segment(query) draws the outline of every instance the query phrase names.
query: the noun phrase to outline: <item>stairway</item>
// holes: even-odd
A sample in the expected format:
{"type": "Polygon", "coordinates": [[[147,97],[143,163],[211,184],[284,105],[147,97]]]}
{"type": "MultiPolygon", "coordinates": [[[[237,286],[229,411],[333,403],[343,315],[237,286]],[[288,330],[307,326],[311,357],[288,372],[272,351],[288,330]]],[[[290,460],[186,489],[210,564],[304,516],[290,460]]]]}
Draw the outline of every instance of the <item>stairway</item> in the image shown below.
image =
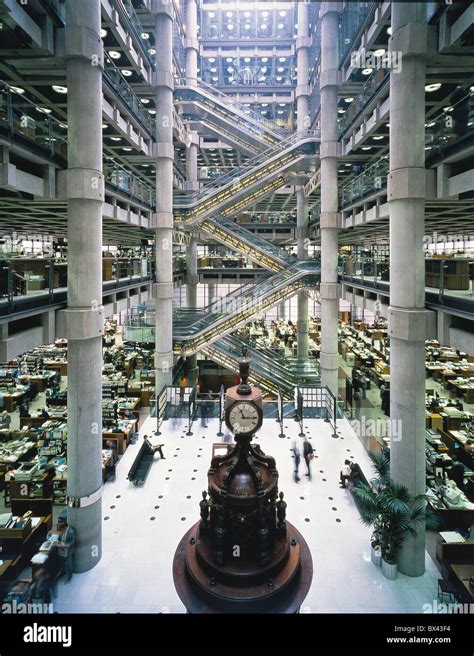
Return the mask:
{"type": "Polygon", "coordinates": [[[180,79],[175,82],[175,89],[174,94],[180,105],[183,113],[202,118],[213,125],[218,129],[226,130],[238,136],[249,148],[263,151],[267,149],[269,145],[276,145],[280,140],[285,139],[290,135],[289,131],[234,100],[232,98],[200,80],[196,80],[195,84],[191,85],[184,79],[180,79]]]}
{"type": "Polygon", "coordinates": [[[269,349],[253,348],[234,336],[228,335],[211,344],[204,347],[202,351],[208,358],[232,371],[238,374],[239,368],[238,361],[245,347],[252,361],[251,374],[251,380],[265,391],[276,395],[280,389],[284,398],[289,399],[293,398],[295,386],[299,384],[309,384],[316,385],[320,384],[320,379],[318,367],[316,361],[310,360],[301,363],[295,358],[287,358],[269,349]]]}
{"type": "Polygon", "coordinates": [[[173,320],[174,351],[184,356],[189,356],[251,321],[254,317],[267,311],[274,306],[291,297],[299,290],[305,288],[314,289],[320,278],[320,267],[318,262],[297,262],[283,271],[270,276],[264,274],[257,279],[257,283],[246,286],[229,295],[221,298],[202,310],[194,311],[180,308],[174,309],[173,320]]]}
{"type": "Polygon", "coordinates": [[[194,194],[174,197],[174,214],[175,222],[183,227],[194,225],[217,213],[226,215],[235,214],[254,202],[264,193],[268,193],[285,183],[282,175],[290,171],[298,172],[298,166],[309,157],[314,157],[316,153],[316,145],[319,140],[319,132],[310,130],[300,133],[295,133],[277,145],[269,148],[241,166],[211,181],[194,194]],[[274,185],[276,179],[279,186],[274,185]]]}

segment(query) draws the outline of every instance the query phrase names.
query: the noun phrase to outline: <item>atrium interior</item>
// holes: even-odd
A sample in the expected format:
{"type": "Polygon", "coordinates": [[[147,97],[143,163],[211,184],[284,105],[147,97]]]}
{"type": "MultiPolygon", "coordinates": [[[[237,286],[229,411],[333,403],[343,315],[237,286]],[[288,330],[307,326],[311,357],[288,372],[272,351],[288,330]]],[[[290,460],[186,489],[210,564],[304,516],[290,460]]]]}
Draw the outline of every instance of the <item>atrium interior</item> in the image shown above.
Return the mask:
{"type": "Polygon", "coordinates": [[[0,607],[35,602],[56,613],[433,613],[474,599],[474,4],[467,2],[225,0],[0,0],[0,607]]]}

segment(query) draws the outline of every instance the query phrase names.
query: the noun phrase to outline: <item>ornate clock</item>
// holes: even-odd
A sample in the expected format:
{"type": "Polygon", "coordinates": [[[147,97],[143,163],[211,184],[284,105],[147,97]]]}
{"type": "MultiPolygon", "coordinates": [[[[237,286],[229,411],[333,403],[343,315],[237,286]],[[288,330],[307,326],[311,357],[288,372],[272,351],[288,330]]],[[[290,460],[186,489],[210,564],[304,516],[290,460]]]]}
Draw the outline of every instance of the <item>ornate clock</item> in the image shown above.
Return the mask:
{"type": "Polygon", "coordinates": [[[239,374],[241,381],[240,385],[228,389],[225,398],[225,422],[230,431],[235,435],[248,436],[252,436],[261,428],[263,421],[262,398],[262,393],[260,389],[251,386],[247,383],[249,374],[250,358],[244,356],[239,359],[239,374]]]}
{"type": "Polygon", "coordinates": [[[190,613],[296,613],[308,592],[312,578],[312,558],[304,538],[286,518],[287,505],[283,493],[278,490],[278,474],[275,459],[252,442],[253,435],[262,425],[262,391],[247,384],[250,360],[244,355],[239,362],[241,384],[227,390],[225,401],[225,418],[227,426],[235,433],[235,442],[225,454],[212,456],[207,478],[207,490],[203,491],[199,506],[200,520],[189,529],[178,544],[173,563],[173,577],[178,594],[190,613]]]}

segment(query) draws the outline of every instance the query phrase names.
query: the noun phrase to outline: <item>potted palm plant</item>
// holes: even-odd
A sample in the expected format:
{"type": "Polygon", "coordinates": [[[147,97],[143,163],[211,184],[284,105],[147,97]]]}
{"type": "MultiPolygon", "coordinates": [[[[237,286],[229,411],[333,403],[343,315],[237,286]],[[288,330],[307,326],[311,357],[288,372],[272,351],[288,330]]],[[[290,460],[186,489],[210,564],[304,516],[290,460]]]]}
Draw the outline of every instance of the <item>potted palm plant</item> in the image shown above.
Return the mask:
{"type": "Polygon", "coordinates": [[[371,560],[373,564],[380,567],[382,563],[382,541],[381,543],[383,525],[382,520],[383,515],[382,500],[380,493],[389,480],[389,459],[382,453],[369,453],[376,474],[375,478],[371,480],[370,485],[359,483],[353,489],[354,494],[360,511],[362,522],[373,529],[371,540],[371,560]]]}
{"type": "Polygon", "coordinates": [[[415,535],[422,526],[431,529],[437,528],[438,522],[436,517],[430,509],[426,507],[426,495],[412,495],[406,487],[391,480],[389,476],[389,460],[382,454],[370,454],[377,476],[369,485],[360,483],[352,489],[358,501],[362,522],[367,525],[372,526],[381,550],[381,560],[382,572],[387,579],[395,579],[397,575],[397,558],[404,541],[408,535],[415,535]]]}

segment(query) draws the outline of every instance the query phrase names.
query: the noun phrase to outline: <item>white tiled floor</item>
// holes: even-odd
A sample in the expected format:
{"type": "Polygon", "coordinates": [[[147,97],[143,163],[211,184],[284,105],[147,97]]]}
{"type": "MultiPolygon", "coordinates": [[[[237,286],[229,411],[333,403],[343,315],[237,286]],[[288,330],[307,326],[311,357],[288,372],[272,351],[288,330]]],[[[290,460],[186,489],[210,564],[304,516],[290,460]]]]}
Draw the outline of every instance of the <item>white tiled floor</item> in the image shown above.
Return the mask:
{"type": "MultiPolygon", "coordinates": [[[[197,423],[193,426],[193,436],[186,436],[186,422],[165,422],[162,436],[153,438],[154,443],[163,442],[166,459],[161,462],[157,455],[144,486],[135,488],[125,479],[140,444],[130,446],[118,466],[116,482],[105,485],[103,501],[103,557],[92,571],[75,575],[70,583],[59,585],[55,606],[58,612],[186,612],[173,587],[172,562],[175,549],[184,532],[198,520],[201,491],[207,487],[206,473],[210,462],[212,443],[231,439],[229,435],[217,439],[218,423],[213,419],[206,430],[197,423]]],[[[339,487],[339,469],[347,456],[359,463],[365,472],[370,473],[369,458],[346,421],[340,423],[342,438],[332,439],[330,425],[321,420],[308,420],[304,423],[318,456],[313,462],[313,476],[310,482],[304,476],[298,485],[292,479],[292,462],[289,449],[299,431],[297,422],[287,421],[285,433],[291,438],[278,438],[279,426],[274,420],[266,419],[257,439],[263,450],[276,458],[280,476],[279,486],[288,502],[288,518],[305,536],[313,556],[314,576],[310,592],[302,607],[302,612],[318,613],[339,612],[422,612],[422,605],[436,599],[437,569],[430,557],[426,556],[426,573],[422,577],[412,578],[399,574],[395,581],[388,581],[370,561],[369,544],[370,530],[362,525],[350,492],[339,487]]],[[[154,420],[148,417],[140,432],[152,433],[154,420]]]]}

